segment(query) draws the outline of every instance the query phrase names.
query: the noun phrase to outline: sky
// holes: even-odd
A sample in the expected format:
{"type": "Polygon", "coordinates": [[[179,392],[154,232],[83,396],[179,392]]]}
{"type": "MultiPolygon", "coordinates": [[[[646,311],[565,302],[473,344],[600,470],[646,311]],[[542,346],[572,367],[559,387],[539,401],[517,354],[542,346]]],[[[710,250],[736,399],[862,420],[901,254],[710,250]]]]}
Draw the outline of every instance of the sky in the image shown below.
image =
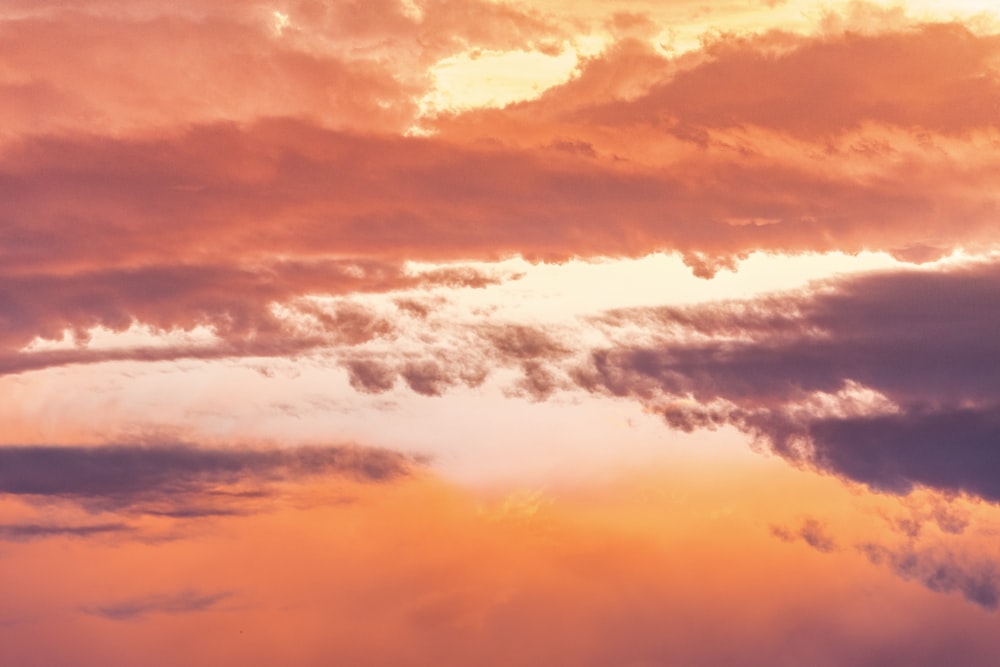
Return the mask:
{"type": "Polygon", "coordinates": [[[993,1],[679,0],[239,0],[5,0],[0,6],[0,639],[0,664],[23,667],[168,665],[722,667],[994,665],[1000,646],[1000,103],[1000,16],[993,1]]]}

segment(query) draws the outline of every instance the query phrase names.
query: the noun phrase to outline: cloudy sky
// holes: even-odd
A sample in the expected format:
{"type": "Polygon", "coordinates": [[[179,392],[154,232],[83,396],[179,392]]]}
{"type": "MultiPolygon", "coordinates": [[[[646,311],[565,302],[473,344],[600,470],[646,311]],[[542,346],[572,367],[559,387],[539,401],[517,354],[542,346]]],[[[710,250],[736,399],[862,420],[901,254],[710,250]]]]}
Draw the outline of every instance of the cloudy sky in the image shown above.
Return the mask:
{"type": "Polygon", "coordinates": [[[994,665],[1000,645],[1000,19],[993,0],[884,2],[789,0],[239,0],[3,0],[0,19],[0,664],[24,666],[393,666],[781,667],[994,665]]]}

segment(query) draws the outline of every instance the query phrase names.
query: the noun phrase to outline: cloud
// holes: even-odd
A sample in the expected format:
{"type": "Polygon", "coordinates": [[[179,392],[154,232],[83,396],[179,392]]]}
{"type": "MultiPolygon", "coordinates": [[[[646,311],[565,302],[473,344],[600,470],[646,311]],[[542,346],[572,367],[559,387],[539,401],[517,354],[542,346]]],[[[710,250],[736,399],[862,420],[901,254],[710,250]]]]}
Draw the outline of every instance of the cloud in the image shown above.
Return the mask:
{"type": "MultiPolygon", "coordinates": [[[[377,395],[402,384],[425,396],[440,396],[457,386],[478,387],[491,373],[512,378],[505,391],[541,402],[559,392],[578,390],[641,401],[674,428],[685,431],[734,426],[795,464],[831,473],[887,493],[908,494],[918,486],[1000,502],[1000,461],[991,445],[1000,438],[1000,376],[989,360],[1000,357],[997,312],[981,305],[1000,300],[1000,262],[979,261],[946,267],[884,271],[825,280],[798,291],[773,293],[752,299],[670,307],[613,310],[575,323],[541,326],[499,320],[463,324],[427,313],[407,320],[408,331],[396,341],[374,341],[363,350],[344,352],[338,359],[356,390],[377,395]]],[[[941,515],[939,525],[959,533],[962,527],[941,515]]]]}
{"type": "MultiPolygon", "coordinates": [[[[940,157],[949,145],[864,166],[870,177],[858,178],[856,165],[830,156],[806,162],[775,156],[745,159],[725,153],[678,155],[645,167],[605,158],[590,160],[526,148],[466,146],[442,140],[348,135],[295,120],[269,120],[242,127],[223,123],[197,126],[169,138],[156,140],[92,139],[31,139],[0,157],[0,190],[8,203],[2,225],[16,242],[6,252],[7,271],[97,265],[95,251],[107,263],[158,263],[166,257],[192,256],[244,264],[269,252],[302,259],[327,255],[435,260],[477,257],[491,259],[515,253],[537,258],[639,255],[661,250],[681,252],[692,257],[737,256],[755,250],[786,252],[907,248],[915,244],[947,251],[957,246],[995,243],[989,221],[996,204],[988,187],[994,167],[987,152],[962,165],[940,157]],[[91,235],[78,244],[73,238],[83,228],[91,235]],[[945,226],[941,220],[958,218],[964,222],[945,226]],[[884,223],[876,230],[868,222],[876,217],[884,223]]],[[[990,140],[971,138],[972,145],[954,145],[955,156],[986,147],[990,140]]]]}
{"type": "Polygon", "coordinates": [[[811,547],[823,553],[829,553],[838,550],[837,542],[828,532],[824,523],[817,519],[810,517],[803,520],[800,527],[794,530],[788,528],[784,526],[772,525],[770,529],[771,534],[780,539],[787,542],[792,542],[798,539],[802,540],[811,547]]]}
{"type": "Polygon", "coordinates": [[[932,522],[941,533],[948,535],[960,535],[964,533],[971,521],[971,514],[969,510],[961,507],[952,502],[945,502],[933,496],[930,503],[906,503],[907,515],[898,518],[890,521],[898,531],[912,539],[919,535],[925,523],[932,522]]]}
{"type": "Polygon", "coordinates": [[[661,348],[613,348],[595,358],[595,370],[612,390],[616,381],[610,374],[619,370],[648,378],[670,393],[688,393],[705,401],[720,397],[742,401],[747,404],[788,400],[812,391],[837,392],[848,379],[885,393],[904,403],[988,402],[996,397],[995,372],[981,361],[1000,352],[1000,345],[991,334],[1000,323],[997,314],[981,304],[992,302],[1000,293],[1000,263],[982,263],[948,270],[883,272],[816,285],[811,293],[778,294],[755,301],[611,313],[603,322],[615,327],[634,320],[654,332],[697,334],[704,342],[680,342],[661,348]]]}
{"type": "Polygon", "coordinates": [[[567,332],[558,328],[497,321],[486,324],[476,323],[464,325],[430,320],[422,323],[426,328],[418,329],[417,340],[383,349],[376,355],[369,352],[348,352],[341,362],[347,371],[350,385],[362,393],[378,394],[391,390],[399,379],[416,393],[426,396],[441,396],[455,386],[478,387],[496,370],[515,368],[521,373],[508,393],[527,395],[539,401],[570,385],[562,373],[554,372],[550,364],[575,354],[565,338],[567,332]]]}
{"type": "Polygon", "coordinates": [[[140,361],[247,356],[291,356],[321,347],[361,345],[377,338],[394,336],[394,325],[388,316],[354,300],[359,293],[423,289],[438,286],[478,288],[502,282],[507,276],[462,266],[415,273],[397,262],[345,261],[276,262],[247,267],[177,265],[80,272],[64,276],[38,274],[13,276],[0,287],[0,321],[4,326],[0,338],[0,375],[60,365],[130,359],[140,361]],[[88,345],[92,327],[120,333],[140,324],[156,334],[207,329],[210,339],[185,344],[173,343],[97,348],[88,345]],[[67,333],[76,340],[73,348],[24,352],[21,348],[38,339],[61,340],[67,333]],[[309,297],[314,293],[328,297],[321,302],[309,297]]]}
{"type": "Polygon", "coordinates": [[[996,475],[1000,467],[1000,455],[995,446],[1000,440],[1000,407],[990,407],[985,409],[941,410],[923,414],[917,409],[902,414],[816,420],[808,426],[809,438],[813,446],[813,460],[822,468],[831,470],[876,489],[903,494],[908,493],[915,484],[978,496],[995,502],[1000,501],[1000,484],[996,475]]]}
{"type": "Polygon", "coordinates": [[[328,127],[400,133],[410,126],[418,112],[418,100],[435,84],[428,69],[441,59],[470,49],[517,49],[561,41],[562,31],[539,13],[482,0],[424,3],[418,15],[406,11],[404,3],[387,0],[358,3],[347,0],[325,2],[174,3],[168,7],[154,3],[95,0],[84,3],[20,2],[5,4],[0,23],[0,56],[13,74],[0,81],[0,93],[8,103],[0,113],[0,143],[27,134],[144,134],[224,119],[242,122],[273,116],[310,117],[328,127]],[[95,58],[77,58],[79,52],[93,53],[95,58]]]}
{"type": "Polygon", "coordinates": [[[63,499],[77,502],[96,510],[126,511],[180,517],[228,514],[240,511],[246,491],[265,484],[323,476],[338,475],[364,482],[388,482],[407,475],[416,462],[412,458],[387,450],[349,446],[306,446],[280,449],[208,448],[182,444],[157,443],[145,445],[132,444],[85,446],[7,445],[0,447],[0,493],[23,496],[29,499],[63,499]]]}
{"type": "Polygon", "coordinates": [[[355,359],[348,362],[346,366],[349,374],[349,381],[352,387],[359,391],[366,393],[380,393],[391,390],[395,384],[396,373],[387,366],[377,361],[369,359],[355,359]]]}
{"type": "MultiPolygon", "coordinates": [[[[482,286],[494,279],[471,269],[453,266],[418,276],[407,274],[404,261],[492,260],[519,254],[536,261],[678,252],[698,275],[709,276],[755,250],[786,253],[885,250],[911,262],[933,259],[960,247],[974,252],[997,245],[997,153],[1000,37],[974,32],[959,23],[886,23],[874,31],[829,30],[818,34],[716,35],[695,52],[669,58],[636,33],[649,19],[624,13],[614,20],[621,38],[582,62],[577,76],[532,102],[425,119],[432,137],[402,136],[414,119],[416,99],[431,86],[429,68],[443,57],[472,48],[544,48],[569,28],[538,11],[470,0],[460,3],[423,3],[416,15],[401,3],[292,3],[281,10],[290,23],[280,36],[273,31],[273,7],[265,4],[161,7],[101,1],[71,12],[63,3],[19,6],[19,19],[0,21],[0,56],[27,76],[3,82],[11,101],[0,144],[0,310],[4,316],[0,345],[14,351],[33,339],[103,326],[117,331],[136,323],[166,330],[208,325],[232,340],[281,330],[271,309],[300,307],[307,295],[342,295],[435,285],[482,286]],[[64,54],[68,44],[103,55],[83,60],[64,54]]],[[[439,391],[422,371],[408,373],[425,394],[439,391]]]]}
{"type": "Polygon", "coordinates": [[[995,63],[1000,41],[995,35],[976,35],[961,23],[930,23],[865,34],[849,30],[818,37],[802,37],[779,33],[748,37],[724,35],[708,41],[702,61],[678,71],[640,97],[592,107],[580,113],[599,125],[635,125],[646,122],[684,128],[726,128],[753,126],[811,138],[830,136],[870,123],[919,128],[951,134],[977,128],[996,127],[995,105],[1000,96],[1000,79],[995,63]],[[961,105],[960,113],[948,101],[961,105]]]}
{"type": "MultiPolygon", "coordinates": [[[[535,100],[497,110],[476,111],[439,121],[442,135],[469,141],[483,138],[539,154],[542,146],[585,146],[590,158],[575,157],[579,164],[617,166],[613,173],[636,184],[633,205],[615,202],[620,238],[682,252],[699,274],[709,275],[754,249],[779,252],[880,249],[912,262],[940,257],[956,247],[996,243],[988,221],[997,204],[954,198],[968,178],[979,169],[998,130],[996,109],[1000,95],[1000,71],[996,66],[1000,37],[974,32],[960,23],[916,23],[901,19],[884,21],[877,30],[857,30],[854,24],[812,35],[772,32],[756,35],[725,33],[706,38],[700,50],[671,59],[643,40],[623,39],[583,64],[579,76],[535,100]],[[641,177],[648,176],[667,197],[656,202],[637,186],[641,177]],[[948,171],[962,161],[964,174],[948,171]]],[[[573,221],[601,216],[600,207],[585,207],[573,221]]],[[[609,174],[602,191],[613,194],[617,184],[609,174]]],[[[629,253],[608,240],[607,254],[629,253]]]]}
{"type": "Polygon", "coordinates": [[[919,550],[911,547],[893,548],[871,543],[862,543],[857,548],[875,565],[885,565],[902,578],[908,580],[915,580],[935,592],[959,592],[966,599],[987,609],[995,610],[1000,602],[1000,575],[994,562],[986,560],[969,562],[951,553],[942,554],[927,550],[919,550]]]}
{"type": "Polygon", "coordinates": [[[79,525],[30,523],[4,524],[0,525],[0,540],[21,541],[67,536],[72,537],[89,537],[129,532],[134,529],[128,524],[118,522],[114,523],[88,524],[79,525]]]}
{"type": "Polygon", "coordinates": [[[187,590],[169,594],[159,594],[125,600],[110,604],[82,609],[85,613],[102,617],[114,621],[126,621],[137,620],[151,614],[188,614],[211,610],[221,602],[233,596],[233,592],[227,591],[212,593],[204,593],[194,590],[187,590]]]}
{"type": "Polygon", "coordinates": [[[1000,501],[1000,461],[992,445],[1000,439],[1000,377],[990,360],[1000,357],[996,333],[999,322],[995,310],[981,306],[1000,299],[1000,264],[982,263],[950,270],[885,272],[825,282],[806,292],[777,294],[755,300],[688,307],[615,311],[597,320],[615,343],[590,352],[589,360],[573,373],[578,385],[590,391],[636,398],[663,415],[670,426],[687,431],[730,424],[744,430],[789,460],[833,473],[883,491],[905,494],[918,485],[1000,501]],[[635,326],[650,343],[636,343],[635,326]]]}

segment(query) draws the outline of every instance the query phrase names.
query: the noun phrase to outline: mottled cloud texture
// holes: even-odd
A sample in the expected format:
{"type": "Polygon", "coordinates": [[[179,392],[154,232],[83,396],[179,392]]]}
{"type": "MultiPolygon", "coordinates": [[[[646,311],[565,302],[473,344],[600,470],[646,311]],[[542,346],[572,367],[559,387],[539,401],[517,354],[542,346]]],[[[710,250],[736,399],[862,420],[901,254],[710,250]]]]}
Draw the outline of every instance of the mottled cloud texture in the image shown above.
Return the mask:
{"type": "Polygon", "coordinates": [[[762,446],[795,463],[829,472],[882,491],[905,495],[918,485],[1000,502],[1000,458],[994,445],[1000,438],[1000,375],[992,360],[1000,357],[1000,316],[988,305],[1000,301],[1000,263],[982,262],[944,268],[883,271],[825,280],[798,291],[773,293],[753,299],[682,306],[617,310],[561,327],[497,322],[457,334],[453,344],[439,334],[440,349],[396,354],[385,345],[366,357],[348,356],[345,363],[354,387],[373,394],[391,389],[398,378],[419,394],[439,395],[456,386],[475,386],[498,368],[516,372],[511,391],[539,401],[572,390],[635,399],[662,416],[669,427],[688,432],[731,425],[749,434],[762,446]],[[605,343],[592,343],[598,333],[605,343]]]}
{"type": "Polygon", "coordinates": [[[562,14],[468,0],[461,3],[424,3],[418,12],[396,3],[321,3],[180,5],[31,3],[9,6],[0,25],[6,103],[0,138],[0,257],[5,349],[14,352],[30,340],[100,326],[120,330],[135,322],[165,329],[207,325],[232,342],[274,330],[272,304],[292,305],[305,294],[379,291],[420,284],[402,273],[402,260],[492,259],[517,254],[536,259],[681,253],[698,274],[707,276],[752,251],[796,252],[885,250],[914,262],[995,244],[999,38],[958,23],[916,23],[898,16],[862,33],[828,19],[821,30],[807,33],[717,34],[696,51],[669,57],[641,38],[642,15],[618,17],[603,51],[581,58],[574,76],[533,102],[420,117],[417,101],[436,84],[428,67],[466,48],[559,53],[574,25],[562,14]],[[431,136],[405,136],[416,125],[431,136]]]}
{"type": "MultiPolygon", "coordinates": [[[[863,3],[629,1],[361,0],[5,0],[0,9],[0,519],[0,664],[483,665],[993,665],[997,651],[994,627],[979,615],[999,604],[998,572],[984,543],[1000,487],[1000,25],[994,17],[863,3]],[[499,451],[511,460],[544,449],[601,460],[574,438],[605,417],[632,430],[637,405],[664,419],[656,435],[718,431],[777,455],[782,471],[820,471],[809,479],[886,503],[911,503],[909,515],[883,510],[882,535],[850,535],[821,508],[783,509],[802,490],[789,482],[780,503],[769,501],[771,469],[743,497],[707,494],[690,507],[668,500],[700,489],[654,478],[608,494],[598,511],[577,497],[555,510],[532,491],[501,506],[432,476],[404,442],[433,443],[444,460],[498,467],[483,444],[516,399],[533,434],[499,451]],[[760,296],[691,303],[654,271],[627,285],[553,284],[587,261],[623,265],[656,254],[708,281],[757,259],[879,257],[890,270],[842,275],[760,296]],[[554,406],[577,402],[610,407],[564,432],[554,406]],[[644,297],[591,308],[575,298],[627,290],[644,297]],[[127,437],[136,433],[179,433],[177,440],[127,437]],[[851,582],[829,584],[828,561],[851,582]]],[[[719,457],[696,469],[709,481],[744,464],[719,457]]],[[[630,455],[627,442],[600,445],[630,455]]]]}

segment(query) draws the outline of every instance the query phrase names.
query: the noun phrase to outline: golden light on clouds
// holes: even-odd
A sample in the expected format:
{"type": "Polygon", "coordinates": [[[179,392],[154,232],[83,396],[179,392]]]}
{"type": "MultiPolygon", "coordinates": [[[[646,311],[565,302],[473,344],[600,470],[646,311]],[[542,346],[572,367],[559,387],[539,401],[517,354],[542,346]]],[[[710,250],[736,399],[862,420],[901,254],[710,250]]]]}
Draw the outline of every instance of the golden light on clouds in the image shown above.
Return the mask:
{"type": "Polygon", "coordinates": [[[578,62],[578,57],[574,50],[568,48],[556,54],[521,51],[493,52],[474,51],[447,58],[437,63],[431,71],[435,84],[433,90],[420,101],[422,113],[431,114],[480,107],[502,107],[511,103],[536,98],[546,89],[566,82],[573,74],[578,62]]]}
{"type": "Polygon", "coordinates": [[[1000,561],[995,545],[1000,497],[1000,316],[1000,25],[993,2],[744,1],[248,0],[244,2],[7,0],[0,14],[0,634],[0,665],[177,665],[509,665],[826,667],[881,665],[993,667],[1000,561]]]}

